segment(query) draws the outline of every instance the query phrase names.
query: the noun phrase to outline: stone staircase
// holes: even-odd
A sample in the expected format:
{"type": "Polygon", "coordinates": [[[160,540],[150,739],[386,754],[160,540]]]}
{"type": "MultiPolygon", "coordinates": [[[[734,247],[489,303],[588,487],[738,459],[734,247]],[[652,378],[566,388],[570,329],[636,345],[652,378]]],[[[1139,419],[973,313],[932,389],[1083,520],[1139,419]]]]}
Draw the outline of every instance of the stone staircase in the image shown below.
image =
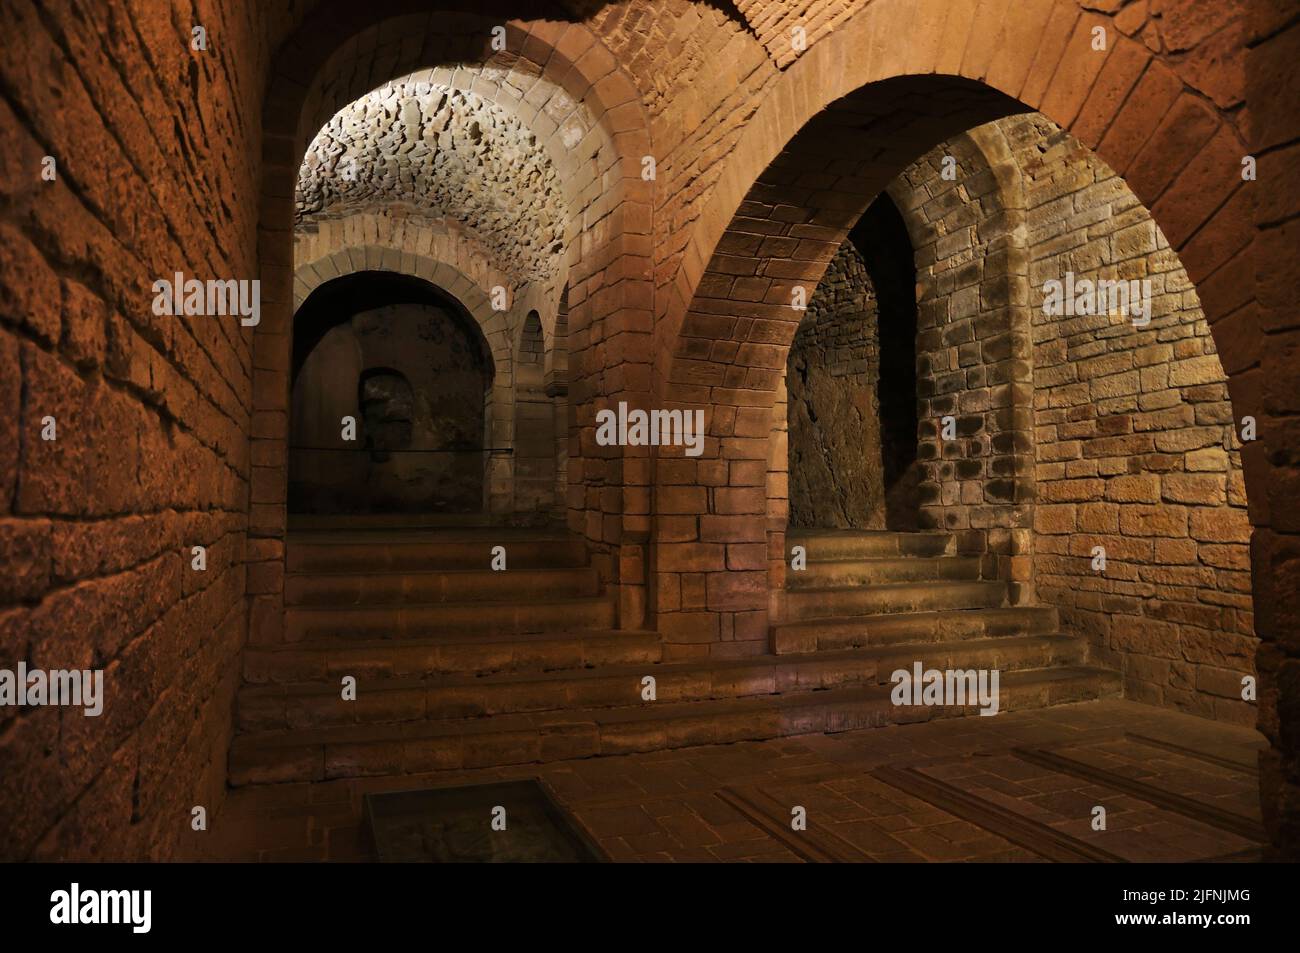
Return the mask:
{"type": "Polygon", "coordinates": [[[292,533],[287,546],[286,643],[272,647],[248,647],[230,762],[231,784],[316,780],[496,766],[882,726],[975,710],[897,707],[890,701],[890,674],[897,669],[995,668],[1000,670],[1002,711],[1119,694],[1117,675],[1085,666],[1083,641],[1058,634],[1054,609],[1005,606],[1005,584],[979,579],[979,561],[952,555],[953,540],[942,534],[830,532],[790,540],[808,548],[808,570],[790,574],[786,619],[773,627],[773,654],[747,658],[664,662],[657,633],[613,630],[614,610],[581,543],[558,534],[501,529],[319,528],[292,533]],[[506,546],[509,571],[489,569],[491,546],[506,546]],[[341,699],[341,679],[357,678],[357,700],[341,699]],[[644,677],[655,678],[656,700],[642,701],[644,677]]]}
{"type": "Polygon", "coordinates": [[[952,555],[956,540],[949,534],[829,530],[803,533],[791,532],[786,546],[803,545],[807,554],[807,570],[787,573],[786,619],[773,626],[773,650],[780,655],[916,643],[953,642],[1028,636],[1067,638],[1059,635],[1056,609],[1036,606],[1006,607],[1007,591],[1004,582],[981,579],[979,558],[952,555]]]}

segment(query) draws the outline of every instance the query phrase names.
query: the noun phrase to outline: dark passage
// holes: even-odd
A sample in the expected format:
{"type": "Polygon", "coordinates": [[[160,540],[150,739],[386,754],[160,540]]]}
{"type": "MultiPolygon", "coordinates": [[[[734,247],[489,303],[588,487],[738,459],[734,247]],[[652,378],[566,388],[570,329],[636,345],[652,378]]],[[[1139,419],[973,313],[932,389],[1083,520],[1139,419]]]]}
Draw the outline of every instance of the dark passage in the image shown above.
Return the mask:
{"type": "Polygon", "coordinates": [[[365,271],[320,286],[301,307],[295,320],[289,487],[289,511],[300,513],[473,513],[483,509],[485,400],[492,378],[491,360],[478,328],[460,305],[418,278],[365,271]]]}
{"type": "Polygon", "coordinates": [[[915,530],[917,526],[917,404],[915,275],[912,247],[901,217],[890,199],[882,194],[869,208],[835,256],[814,295],[793,342],[787,366],[791,527],[915,530]]]}

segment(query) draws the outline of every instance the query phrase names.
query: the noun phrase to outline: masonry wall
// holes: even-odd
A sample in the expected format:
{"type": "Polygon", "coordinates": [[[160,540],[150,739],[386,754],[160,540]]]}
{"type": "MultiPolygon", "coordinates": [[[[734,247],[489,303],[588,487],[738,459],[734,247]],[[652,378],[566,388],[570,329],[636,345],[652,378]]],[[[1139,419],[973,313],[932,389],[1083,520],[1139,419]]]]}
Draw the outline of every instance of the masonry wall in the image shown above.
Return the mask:
{"type": "Polygon", "coordinates": [[[1032,601],[1031,538],[1033,479],[1032,383],[1022,222],[1017,173],[1009,168],[995,136],[965,134],[942,143],[914,162],[887,189],[904,218],[912,241],[916,264],[919,506],[921,527],[954,533],[960,553],[983,556],[985,577],[1007,579],[1013,602],[1032,601]]]}
{"type": "Polygon", "coordinates": [[[432,304],[402,303],[360,311],[326,333],[307,357],[295,380],[291,408],[288,498],[290,512],[321,513],[404,512],[417,513],[475,513],[484,511],[484,395],[490,391],[492,372],[477,328],[432,304]],[[406,393],[364,394],[361,377],[391,370],[406,393]],[[346,415],[356,419],[355,440],[342,440],[341,419],[346,415]]]}
{"type": "Polygon", "coordinates": [[[788,426],[789,526],[884,529],[885,525],[885,496],[880,413],[877,395],[880,368],[876,299],[863,257],[850,241],[843,243],[810,300],[791,348],[785,381],[788,401],[782,421],[782,402],[777,402],[778,427],[788,426]]]}
{"type": "Polygon", "coordinates": [[[515,520],[546,521],[562,518],[561,498],[556,496],[557,442],[556,409],[545,389],[545,344],[539,317],[536,312],[529,312],[521,333],[515,369],[516,389],[515,407],[516,421],[515,433],[514,500],[515,520]]]}
{"type": "Polygon", "coordinates": [[[283,24],[251,19],[242,4],[204,7],[209,50],[192,52],[190,18],[119,2],[82,5],[74,17],[20,2],[5,4],[6,34],[21,41],[24,55],[0,57],[0,126],[7,131],[0,159],[0,405],[0,668],[103,669],[106,699],[102,716],[86,717],[78,707],[0,707],[0,858],[164,858],[184,850],[195,804],[215,814],[221,803],[238,656],[243,641],[250,379],[249,332],[234,318],[154,316],[151,285],[161,277],[254,279],[258,124],[265,64],[283,24]],[[191,547],[206,546],[206,571],[192,570],[191,547]],[[54,181],[41,179],[44,156],[58,163],[54,181]],[[41,438],[50,417],[57,439],[41,438]]]}
{"type": "Polygon", "coordinates": [[[1074,139],[1039,114],[1000,121],[1024,175],[1034,341],[1034,417],[1036,444],[1035,574],[1039,600],[1060,607],[1064,627],[1089,638],[1096,661],[1122,670],[1129,698],[1244,724],[1254,724],[1255,706],[1242,700],[1242,676],[1255,674],[1249,547],[1250,532],[1237,431],[1225,376],[1196,293],[1168,242],[1122,179],[1074,139]],[[1048,316],[1043,311],[1044,283],[1069,271],[1079,279],[1136,279],[1150,281],[1152,320],[1141,328],[1121,314],[1048,316]],[[1105,547],[1105,571],[1093,569],[1093,550],[1105,547]]]}

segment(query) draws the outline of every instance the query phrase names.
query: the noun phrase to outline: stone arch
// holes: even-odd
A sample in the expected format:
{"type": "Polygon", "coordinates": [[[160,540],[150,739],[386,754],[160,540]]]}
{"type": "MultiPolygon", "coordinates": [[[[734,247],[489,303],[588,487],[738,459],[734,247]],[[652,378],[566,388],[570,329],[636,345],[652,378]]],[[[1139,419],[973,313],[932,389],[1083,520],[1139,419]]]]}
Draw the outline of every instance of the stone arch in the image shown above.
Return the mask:
{"type": "MultiPolygon", "coordinates": [[[[656,390],[661,401],[703,407],[711,416],[707,457],[766,464],[765,434],[776,380],[796,324],[788,304],[795,284],[815,285],[849,226],[894,175],[937,142],[993,119],[1037,108],[1092,147],[1121,175],[1132,167],[1138,177],[1134,190],[1160,224],[1195,282],[1230,273],[1250,238],[1238,160],[1244,149],[1231,120],[1185,86],[1179,75],[1139,44],[1115,33],[1109,17],[1043,4],[998,26],[976,19],[974,9],[937,3],[903,4],[891,0],[868,7],[793,63],[751,122],[700,219],[657,328],[656,390]],[[1111,27],[1112,42],[1103,55],[1092,55],[1092,26],[1111,27]]],[[[656,485],[656,507],[662,515],[691,511],[718,517],[750,516],[725,543],[745,547],[761,543],[752,517],[764,513],[763,488],[711,490],[688,503],[673,486],[656,485]]],[[[764,637],[761,572],[732,581],[697,621],[720,632],[744,623],[743,639],[759,647],[764,637]]],[[[1202,301],[1212,325],[1241,309],[1240,295],[1211,280],[1202,301]]],[[[1251,383],[1237,374],[1231,384],[1239,415],[1255,407],[1251,383]]],[[[670,577],[677,571],[660,559],[657,571],[670,577]]],[[[694,546],[705,544],[701,527],[694,546]]]]}
{"type": "MultiPolygon", "coordinates": [[[[1255,544],[1256,579],[1267,580],[1270,560],[1285,565],[1294,552],[1294,537],[1276,534],[1269,505],[1269,453],[1282,425],[1261,401],[1263,353],[1249,250],[1255,235],[1252,188],[1239,175],[1246,149],[1241,114],[1213,104],[1187,80],[1181,66],[1124,35],[1112,17],[1065,3],[1022,3],[991,14],[984,5],[884,0],[871,4],[792,63],[757,110],[703,208],[674,280],[657,304],[655,391],[659,403],[702,408],[709,416],[705,460],[681,463],[672,452],[658,451],[654,470],[657,543],[652,603],[665,638],[732,654],[763,649],[767,623],[764,572],[726,572],[732,557],[760,546],[764,488],[754,483],[753,469],[767,464],[764,442],[778,371],[794,330],[788,306],[793,285],[816,283],[847,228],[874,195],[909,162],[947,137],[987,121],[1036,109],[1088,147],[1125,181],[1161,229],[1198,293],[1226,373],[1235,419],[1259,419],[1261,438],[1242,450],[1255,544]],[[687,571],[717,580],[700,607],[686,612],[673,594],[687,571]],[[1095,26],[1109,37],[1104,51],[1090,47],[1095,26]]],[[[1272,613],[1270,631],[1260,624],[1261,726],[1278,744],[1276,703],[1279,627],[1289,610],[1272,613]]],[[[1288,749],[1269,760],[1274,786],[1288,749]]]]}
{"type": "MultiPolygon", "coordinates": [[[[296,230],[294,237],[295,272],[305,262],[313,262],[327,257],[339,250],[354,247],[375,246],[395,250],[407,267],[413,268],[416,258],[422,258],[448,263],[470,279],[488,296],[494,287],[505,287],[513,300],[519,290],[519,285],[474,236],[453,219],[428,217],[400,207],[378,206],[329,221],[316,223],[296,230]]],[[[295,302],[301,290],[295,285],[295,302]]]]}
{"type": "Polygon", "coordinates": [[[356,244],[346,243],[316,257],[306,257],[295,269],[293,301],[295,313],[312,291],[329,280],[364,271],[382,271],[408,275],[422,279],[456,300],[475,321],[492,355],[495,376],[503,378],[505,385],[512,384],[513,356],[508,328],[507,312],[495,310],[490,297],[492,286],[485,287],[455,264],[444,259],[414,252],[388,244],[356,244]]]}
{"type": "Polygon", "coordinates": [[[513,349],[516,363],[544,364],[546,347],[544,329],[538,309],[532,308],[526,313],[515,334],[513,349]]]}
{"type": "MultiPolygon", "coordinates": [[[[649,324],[653,297],[648,237],[652,232],[653,184],[640,178],[640,157],[650,152],[649,119],[637,88],[594,31],[559,8],[557,19],[505,22],[505,51],[491,50],[491,30],[501,18],[454,11],[433,11],[411,0],[381,0],[365,5],[329,0],[315,9],[274,55],[263,107],[263,153],[258,242],[263,311],[253,339],[254,390],[249,535],[270,540],[257,548],[260,561],[275,563],[283,560],[285,466],[276,450],[287,425],[287,362],[293,299],[293,184],[310,137],[340,106],[384,82],[424,70],[450,70],[447,82],[461,82],[511,108],[545,140],[555,140],[552,158],[562,163],[571,229],[567,267],[556,283],[570,288],[571,321],[583,331],[584,348],[569,365],[581,377],[596,378],[624,362],[623,352],[612,354],[587,342],[609,338],[625,327],[649,324]],[[580,103],[594,119],[576,143],[564,143],[565,122],[580,103]]],[[[252,618],[261,638],[277,640],[283,623],[279,585],[256,595],[252,618]]],[[[590,525],[574,510],[569,526],[600,542],[603,525],[590,525]]],[[[633,359],[649,371],[650,358],[647,347],[633,359]]],[[[597,562],[608,574],[614,561],[597,562]]]]}
{"type": "Polygon", "coordinates": [[[537,310],[531,309],[520,323],[515,340],[516,385],[514,410],[516,419],[514,452],[514,510],[516,514],[532,514],[536,517],[555,512],[556,444],[557,413],[555,403],[545,387],[545,343],[542,321],[537,310]]]}
{"type": "MultiPolygon", "coordinates": [[[[510,508],[510,496],[513,483],[513,448],[515,436],[515,406],[514,363],[508,330],[507,312],[493,309],[490,293],[455,265],[386,245],[349,246],[336,249],[316,260],[302,262],[296,270],[294,285],[294,313],[314,289],[331,280],[363,271],[382,271],[409,275],[423,280],[456,301],[473,320],[482,335],[493,365],[491,384],[484,396],[484,421],[483,444],[489,453],[485,481],[488,497],[486,509],[493,514],[502,514],[510,508]]],[[[276,438],[271,436],[266,443],[273,444],[276,438]]]]}

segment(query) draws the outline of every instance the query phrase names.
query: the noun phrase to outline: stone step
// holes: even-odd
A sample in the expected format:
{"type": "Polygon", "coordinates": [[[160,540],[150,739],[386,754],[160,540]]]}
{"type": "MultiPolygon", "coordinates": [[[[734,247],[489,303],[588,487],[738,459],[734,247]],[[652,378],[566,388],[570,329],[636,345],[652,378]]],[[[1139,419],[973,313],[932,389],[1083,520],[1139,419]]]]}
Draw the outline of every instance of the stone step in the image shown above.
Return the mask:
{"type": "Polygon", "coordinates": [[[255,684],[282,684],[327,680],[336,685],[343,675],[365,678],[421,677],[440,674],[482,675],[518,671],[540,672],[612,665],[649,665],[661,661],[662,640],[656,632],[603,630],[501,635],[480,634],[469,637],[457,635],[424,638],[367,640],[332,638],[270,646],[249,645],[244,654],[245,681],[255,684]]]}
{"type": "Polygon", "coordinates": [[[843,559],[811,561],[804,570],[787,571],[787,588],[791,590],[834,588],[916,581],[959,580],[976,580],[980,578],[981,560],[976,557],[908,557],[843,559]]]}
{"type": "Polygon", "coordinates": [[[287,520],[287,526],[290,532],[305,530],[347,530],[380,531],[403,530],[415,527],[440,530],[453,529],[486,529],[492,526],[491,515],[480,513],[366,513],[320,514],[290,513],[287,520]]]}
{"type": "Polygon", "coordinates": [[[615,621],[615,605],[607,596],[504,603],[468,602],[382,606],[290,606],[285,611],[285,641],[294,642],[325,637],[386,638],[393,639],[455,633],[485,633],[520,634],[552,631],[613,628],[615,621]]]}
{"type": "Polygon", "coordinates": [[[420,603],[475,602],[490,600],[517,600],[571,598],[596,595],[601,591],[598,572],[592,567],[537,569],[514,568],[506,571],[478,570],[443,571],[292,573],[286,576],[284,594],[285,606],[342,605],[400,605],[420,603]]]}
{"type": "Polygon", "coordinates": [[[343,700],[338,679],[243,687],[237,699],[237,726],[240,731],[286,730],[337,725],[486,717],[523,712],[641,705],[644,677],[654,676],[658,703],[700,701],[890,683],[892,673],[920,661],[925,669],[995,669],[1006,672],[1083,663],[1087,649],[1084,640],[1057,635],[975,640],[957,644],[904,645],[844,652],[655,664],[619,665],[541,673],[527,672],[486,676],[358,677],[356,700],[343,700]]]}
{"type": "MultiPolygon", "coordinates": [[[[478,719],[347,726],[245,734],[235,738],[230,751],[230,784],[235,785],[320,780],[499,766],[763,739],[819,732],[835,732],[977,713],[975,705],[949,708],[893,705],[890,685],[877,685],[701,702],[653,702],[634,707],[510,714],[478,719]]],[[[1009,672],[1000,682],[1000,711],[1018,710],[1117,695],[1122,687],[1118,674],[1081,666],[1009,672]]]]}
{"type": "Polygon", "coordinates": [[[947,581],[896,583],[864,587],[787,590],[785,597],[787,622],[850,616],[957,609],[991,608],[1001,606],[1006,596],[1006,583],[999,581],[947,581]]]}
{"type": "Polygon", "coordinates": [[[493,546],[505,546],[507,571],[586,566],[588,561],[587,550],[583,541],[569,537],[543,536],[505,531],[486,533],[424,532],[412,531],[301,533],[290,535],[286,547],[286,571],[292,573],[319,572],[342,572],[491,570],[493,546]]]}
{"type": "Polygon", "coordinates": [[[809,561],[894,557],[899,556],[938,556],[951,554],[955,548],[954,536],[945,533],[850,530],[789,530],[786,539],[787,549],[795,544],[804,546],[809,561]]]}
{"type": "Polygon", "coordinates": [[[840,650],[905,643],[940,642],[1019,635],[1048,635],[1058,632],[1059,624],[1057,609],[1050,607],[1030,606],[888,614],[884,615],[836,617],[777,623],[772,626],[773,650],[778,655],[840,650]]]}

